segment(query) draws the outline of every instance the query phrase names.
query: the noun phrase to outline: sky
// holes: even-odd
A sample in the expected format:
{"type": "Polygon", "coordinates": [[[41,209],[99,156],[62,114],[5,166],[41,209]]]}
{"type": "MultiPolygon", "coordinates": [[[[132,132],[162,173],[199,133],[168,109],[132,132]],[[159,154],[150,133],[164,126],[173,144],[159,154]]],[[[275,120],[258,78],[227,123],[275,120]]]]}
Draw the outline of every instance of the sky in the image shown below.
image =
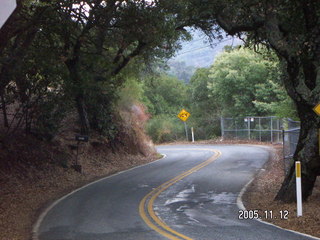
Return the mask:
{"type": "Polygon", "coordinates": [[[0,27],[2,27],[2,26],[9,17],[15,8],[16,6],[16,1],[14,0],[1,0],[0,15],[0,27]]]}
{"type": "Polygon", "coordinates": [[[235,37],[227,36],[222,40],[216,40],[211,46],[206,36],[202,32],[198,31],[192,32],[193,38],[190,42],[182,42],[182,49],[176,52],[175,57],[172,58],[171,61],[178,61],[185,62],[187,66],[202,67],[207,67],[213,64],[213,62],[216,56],[223,51],[224,46],[228,45],[232,45],[234,46],[244,44],[240,39],[235,37]]]}

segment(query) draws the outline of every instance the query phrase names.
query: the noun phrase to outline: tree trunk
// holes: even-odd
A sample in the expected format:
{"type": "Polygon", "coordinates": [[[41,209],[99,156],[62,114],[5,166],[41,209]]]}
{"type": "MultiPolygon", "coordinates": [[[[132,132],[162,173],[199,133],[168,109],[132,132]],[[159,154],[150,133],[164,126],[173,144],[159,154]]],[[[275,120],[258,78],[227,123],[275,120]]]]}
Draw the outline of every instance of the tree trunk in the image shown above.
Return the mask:
{"type": "Polygon", "coordinates": [[[320,117],[316,115],[313,111],[311,106],[303,104],[300,102],[296,102],[297,107],[299,115],[301,122],[301,126],[299,139],[296,151],[293,158],[290,169],[279,191],[276,196],[275,200],[280,200],[288,203],[296,201],[296,192],[295,169],[295,161],[301,161],[301,166],[302,174],[301,172],[302,182],[302,196],[303,200],[307,200],[307,199],[312,193],[315,181],[318,175],[320,175],[320,167],[319,144],[319,123],[320,117]]]}
{"type": "Polygon", "coordinates": [[[83,135],[87,135],[89,134],[90,126],[84,98],[84,95],[81,83],[82,83],[81,78],[79,75],[79,67],[78,69],[79,62],[79,58],[78,53],[80,46],[76,46],[78,47],[75,47],[76,51],[74,58],[67,60],[65,63],[69,71],[70,77],[74,86],[75,101],[79,119],[81,127],[81,134],[83,135]]]}
{"type": "Polygon", "coordinates": [[[81,126],[81,134],[84,135],[88,135],[89,133],[90,126],[88,118],[88,116],[84,100],[83,94],[78,94],[76,97],[76,105],[78,113],[81,126]]]}
{"type": "Polygon", "coordinates": [[[1,94],[1,99],[2,105],[1,103],[3,115],[4,121],[4,127],[9,128],[9,125],[7,113],[6,104],[3,94],[1,94]]]}

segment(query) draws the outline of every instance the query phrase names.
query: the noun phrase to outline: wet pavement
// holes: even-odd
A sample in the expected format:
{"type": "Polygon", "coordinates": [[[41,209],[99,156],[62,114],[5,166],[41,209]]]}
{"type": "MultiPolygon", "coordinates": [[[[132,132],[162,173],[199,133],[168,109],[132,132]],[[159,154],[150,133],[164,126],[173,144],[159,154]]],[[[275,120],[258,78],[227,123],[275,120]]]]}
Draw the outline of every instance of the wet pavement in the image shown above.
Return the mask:
{"type": "Polygon", "coordinates": [[[52,208],[40,223],[37,236],[41,240],[111,240],[124,239],[145,240],[169,239],[150,228],[141,217],[139,213],[139,203],[148,193],[165,182],[205,161],[214,154],[204,149],[216,149],[222,152],[221,156],[213,162],[178,181],[161,192],[154,200],[152,206],[157,217],[175,231],[189,238],[179,237],[175,239],[224,240],[274,240],[281,239],[306,240],[311,238],[277,228],[260,222],[256,220],[239,220],[239,209],[237,205],[237,199],[241,190],[263,166],[269,156],[268,151],[263,147],[239,145],[216,145],[212,146],[198,145],[183,145],[158,146],[158,151],[167,155],[164,159],[102,180],[86,187],[64,198],[52,208]]]}

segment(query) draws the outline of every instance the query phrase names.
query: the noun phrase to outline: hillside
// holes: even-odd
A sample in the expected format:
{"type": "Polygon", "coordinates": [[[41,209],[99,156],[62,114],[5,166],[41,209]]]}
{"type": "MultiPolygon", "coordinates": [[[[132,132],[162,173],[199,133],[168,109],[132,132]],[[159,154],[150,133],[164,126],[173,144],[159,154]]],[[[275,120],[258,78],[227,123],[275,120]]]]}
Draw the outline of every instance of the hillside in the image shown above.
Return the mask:
{"type": "Polygon", "coordinates": [[[202,33],[198,31],[194,31],[192,35],[192,40],[187,42],[181,42],[182,48],[176,52],[175,56],[168,61],[168,65],[170,68],[168,72],[173,75],[186,82],[188,82],[193,74],[197,68],[209,67],[213,63],[215,58],[218,54],[222,52],[225,46],[229,45],[233,46],[242,44],[242,42],[239,38],[226,37],[222,40],[217,40],[210,44],[208,38],[202,33]]]}
{"type": "MultiPolygon", "coordinates": [[[[49,141],[44,141],[32,135],[26,135],[19,129],[2,143],[0,154],[0,194],[1,198],[0,205],[0,240],[18,240],[31,239],[32,228],[41,211],[45,208],[54,200],[85,184],[105,176],[153,161],[158,157],[152,142],[144,133],[143,126],[145,117],[144,111],[137,105],[132,105],[131,109],[123,109],[119,110],[121,129],[115,141],[110,141],[97,133],[92,133],[88,142],[76,143],[74,136],[78,132],[74,130],[80,126],[76,120],[76,115],[72,115],[64,121],[62,132],[49,141]],[[81,172],[77,171],[80,166],[81,172]]],[[[4,130],[0,126],[0,133],[4,130]]]]}

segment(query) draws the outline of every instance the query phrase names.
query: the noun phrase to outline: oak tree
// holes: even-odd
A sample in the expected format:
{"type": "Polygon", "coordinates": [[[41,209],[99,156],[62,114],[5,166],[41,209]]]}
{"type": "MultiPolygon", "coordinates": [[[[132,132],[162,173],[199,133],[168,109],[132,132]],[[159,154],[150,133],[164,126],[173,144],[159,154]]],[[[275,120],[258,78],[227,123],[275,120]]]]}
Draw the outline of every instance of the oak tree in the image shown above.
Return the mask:
{"type": "MultiPolygon", "coordinates": [[[[320,119],[312,110],[314,106],[320,102],[320,30],[319,26],[320,22],[320,2],[313,0],[248,0],[241,1],[233,0],[224,1],[218,0],[205,0],[195,1],[191,0],[186,2],[186,6],[192,14],[198,16],[200,22],[207,21],[212,27],[204,29],[214,35],[218,26],[231,35],[237,35],[244,38],[248,41],[255,44],[263,44],[271,48],[275,51],[281,62],[284,75],[282,79],[285,86],[286,90],[295,103],[301,123],[301,129],[298,143],[296,151],[294,155],[294,161],[302,161],[302,191],[303,199],[306,200],[312,193],[315,181],[320,174],[320,163],[318,130],[320,127],[320,119]]],[[[287,202],[291,202],[295,200],[295,184],[294,163],[292,163],[290,170],[285,179],[280,190],[275,199],[287,202]]]]}

